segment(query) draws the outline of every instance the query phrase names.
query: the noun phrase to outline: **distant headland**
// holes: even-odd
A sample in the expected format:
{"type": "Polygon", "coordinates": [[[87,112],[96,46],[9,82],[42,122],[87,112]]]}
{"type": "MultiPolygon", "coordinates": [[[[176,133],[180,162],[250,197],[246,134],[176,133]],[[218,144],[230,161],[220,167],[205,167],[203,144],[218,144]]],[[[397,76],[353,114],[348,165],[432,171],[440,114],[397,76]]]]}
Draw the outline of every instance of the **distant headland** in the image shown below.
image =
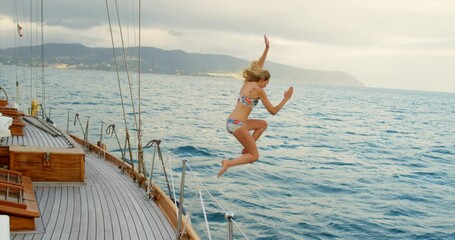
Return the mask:
{"type": "MultiPolygon", "coordinates": [[[[239,78],[242,70],[249,65],[250,61],[225,55],[209,54],[189,53],[179,50],[167,50],[151,47],[141,47],[141,72],[150,72],[162,74],[185,75],[212,76],[239,78]]],[[[0,49],[0,60],[3,65],[11,65],[16,64],[24,66],[28,66],[31,64],[35,66],[42,66],[41,49],[44,49],[45,67],[93,70],[103,70],[108,71],[115,70],[112,48],[91,48],[78,44],[71,44],[49,43],[43,46],[10,48],[6,49],[0,49]]],[[[271,72],[273,79],[287,79],[299,81],[306,83],[328,85],[354,86],[359,87],[365,86],[348,73],[340,71],[328,71],[304,69],[267,61],[266,65],[271,72]]],[[[138,47],[126,48],[129,69],[133,71],[137,71],[138,63],[138,47]]],[[[119,69],[125,69],[122,49],[118,48],[115,51],[117,57],[119,69]]]]}

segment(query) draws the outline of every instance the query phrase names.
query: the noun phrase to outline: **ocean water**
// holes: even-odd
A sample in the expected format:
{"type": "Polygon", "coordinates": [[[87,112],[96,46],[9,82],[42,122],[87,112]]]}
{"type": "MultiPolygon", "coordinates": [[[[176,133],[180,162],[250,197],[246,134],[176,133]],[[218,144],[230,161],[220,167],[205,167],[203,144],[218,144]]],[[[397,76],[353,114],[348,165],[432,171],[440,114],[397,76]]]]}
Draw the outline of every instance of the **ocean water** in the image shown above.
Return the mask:
{"type": "MultiPolygon", "coordinates": [[[[272,79],[267,89],[272,103],[278,103],[289,86],[294,86],[295,92],[290,102],[275,116],[269,115],[260,103],[250,117],[266,119],[270,125],[257,143],[261,157],[256,163],[230,168],[221,179],[216,177],[222,159],[234,158],[240,154],[241,146],[225,129],[225,119],[234,106],[241,81],[227,78],[219,78],[141,74],[141,116],[143,120],[143,145],[152,139],[161,139],[165,160],[172,165],[177,189],[182,159],[187,159],[191,170],[187,174],[184,206],[191,212],[192,222],[202,239],[209,239],[197,191],[200,182],[212,239],[226,239],[227,224],[222,210],[205,190],[206,188],[224,209],[235,213],[234,220],[249,239],[455,239],[455,93],[446,93],[380,89],[318,86],[272,79]]],[[[125,128],[116,74],[109,72],[45,69],[46,91],[46,111],[61,129],[83,136],[78,122],[74,126],[74,114],[79,113],[83,128],[90,115],[89,139],[94,142],[100,139],[101,124],[115,124],[118,135],[124,138],[125,128]]],[[[18,75],[21,79],[21,106],[26,107],[31,95],[41,95],[41,70],[1,66],[0,84],[12,98],[15,94],[14,84],[18,75]],[[33,83],[36,89],[30,91],[30,76],[37,78],[33,83]]],[[[133,136],[135,127],[125,73],[120,73],[128,124],[133,136]]],[[[104,135],[109,151],[119,154],[119,147],[112,137],[104,135]]],[[[133,87],[132,92],[136,102],[138,97],[137,75],[132,74],[133,87]]],[[[154,152],[148,148],[145,153],[148,168],[154,152]]],[[[235,239],[242,239],[242,234],[234,227],[235,239]]],[[[156,181],[163,184],[162,175],[156,181]]]]}

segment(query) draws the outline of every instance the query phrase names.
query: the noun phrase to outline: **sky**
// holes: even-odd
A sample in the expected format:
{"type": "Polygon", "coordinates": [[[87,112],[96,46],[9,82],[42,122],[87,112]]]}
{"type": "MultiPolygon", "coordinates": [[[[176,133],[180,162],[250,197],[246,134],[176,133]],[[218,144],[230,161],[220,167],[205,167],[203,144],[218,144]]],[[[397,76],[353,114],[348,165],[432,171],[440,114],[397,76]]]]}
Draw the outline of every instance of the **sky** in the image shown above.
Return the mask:
{"type": "MultiPolygon", "coordinates": [[[[271,44],[268,59],[273,62],[294,66],[299,68],[347,72],[368,87],[455,92],[455,0],[282,0],[278,1],[250,0],[232,0],[228,1],[210,0],[117,0],[123,37],[125,46],[138,46],[139,2],[141,7],[141,46],[149,46],[169,50],[179,49],[191,53],[203,53],[222,54],[249,60],[257,59],[263,51],[264,45],[263,34],[268,35],[271,44]]],[[[112,47],[107,14],[106,0],[43,0],[44,10],[44,43],[80,43],[89,47],[112,47]]],[[[0,49],[37,43],[40,37],[35,31],[41,27],[38,7],[42,0],[0,0],[0,49]],[[24,37],[19,39],[15,30],[17,22],[21,24],[24,37]]],[[[114,0],[107,0],[114,36],[114,45],[121,46],[120,30],[114,0]]]]}

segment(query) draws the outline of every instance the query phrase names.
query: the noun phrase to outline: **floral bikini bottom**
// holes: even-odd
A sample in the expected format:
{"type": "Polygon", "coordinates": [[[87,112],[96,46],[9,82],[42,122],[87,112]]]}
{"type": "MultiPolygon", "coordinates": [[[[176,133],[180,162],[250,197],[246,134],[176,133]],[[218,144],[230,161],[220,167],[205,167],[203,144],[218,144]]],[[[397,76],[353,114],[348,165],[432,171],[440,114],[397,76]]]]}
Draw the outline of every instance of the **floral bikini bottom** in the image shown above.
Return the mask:
{"type": "Polygon", "coordinates": [[[228,132],[232,134],[245,123],[241,121],[233,119],[228,118],[226,122],[226,129],[228,132]]]}

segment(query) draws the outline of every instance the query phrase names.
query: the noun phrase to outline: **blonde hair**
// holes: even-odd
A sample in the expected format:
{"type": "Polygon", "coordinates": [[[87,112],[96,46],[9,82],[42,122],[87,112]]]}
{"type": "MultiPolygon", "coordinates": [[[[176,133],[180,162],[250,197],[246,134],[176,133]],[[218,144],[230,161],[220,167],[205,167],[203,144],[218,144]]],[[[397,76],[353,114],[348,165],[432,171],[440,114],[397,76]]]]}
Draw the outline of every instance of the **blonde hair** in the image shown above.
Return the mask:
{"type": "Polygon", "coordinates": [[[244,79],[247,81],[254,82],[258,82],[263,79],[268,81],[271,76],[270,77],[270,72],[267,70],[260,67],[258,62],[257,61],[253,61],[248,69],[244,69],[243,74],[242,74],[244,79]]]}

